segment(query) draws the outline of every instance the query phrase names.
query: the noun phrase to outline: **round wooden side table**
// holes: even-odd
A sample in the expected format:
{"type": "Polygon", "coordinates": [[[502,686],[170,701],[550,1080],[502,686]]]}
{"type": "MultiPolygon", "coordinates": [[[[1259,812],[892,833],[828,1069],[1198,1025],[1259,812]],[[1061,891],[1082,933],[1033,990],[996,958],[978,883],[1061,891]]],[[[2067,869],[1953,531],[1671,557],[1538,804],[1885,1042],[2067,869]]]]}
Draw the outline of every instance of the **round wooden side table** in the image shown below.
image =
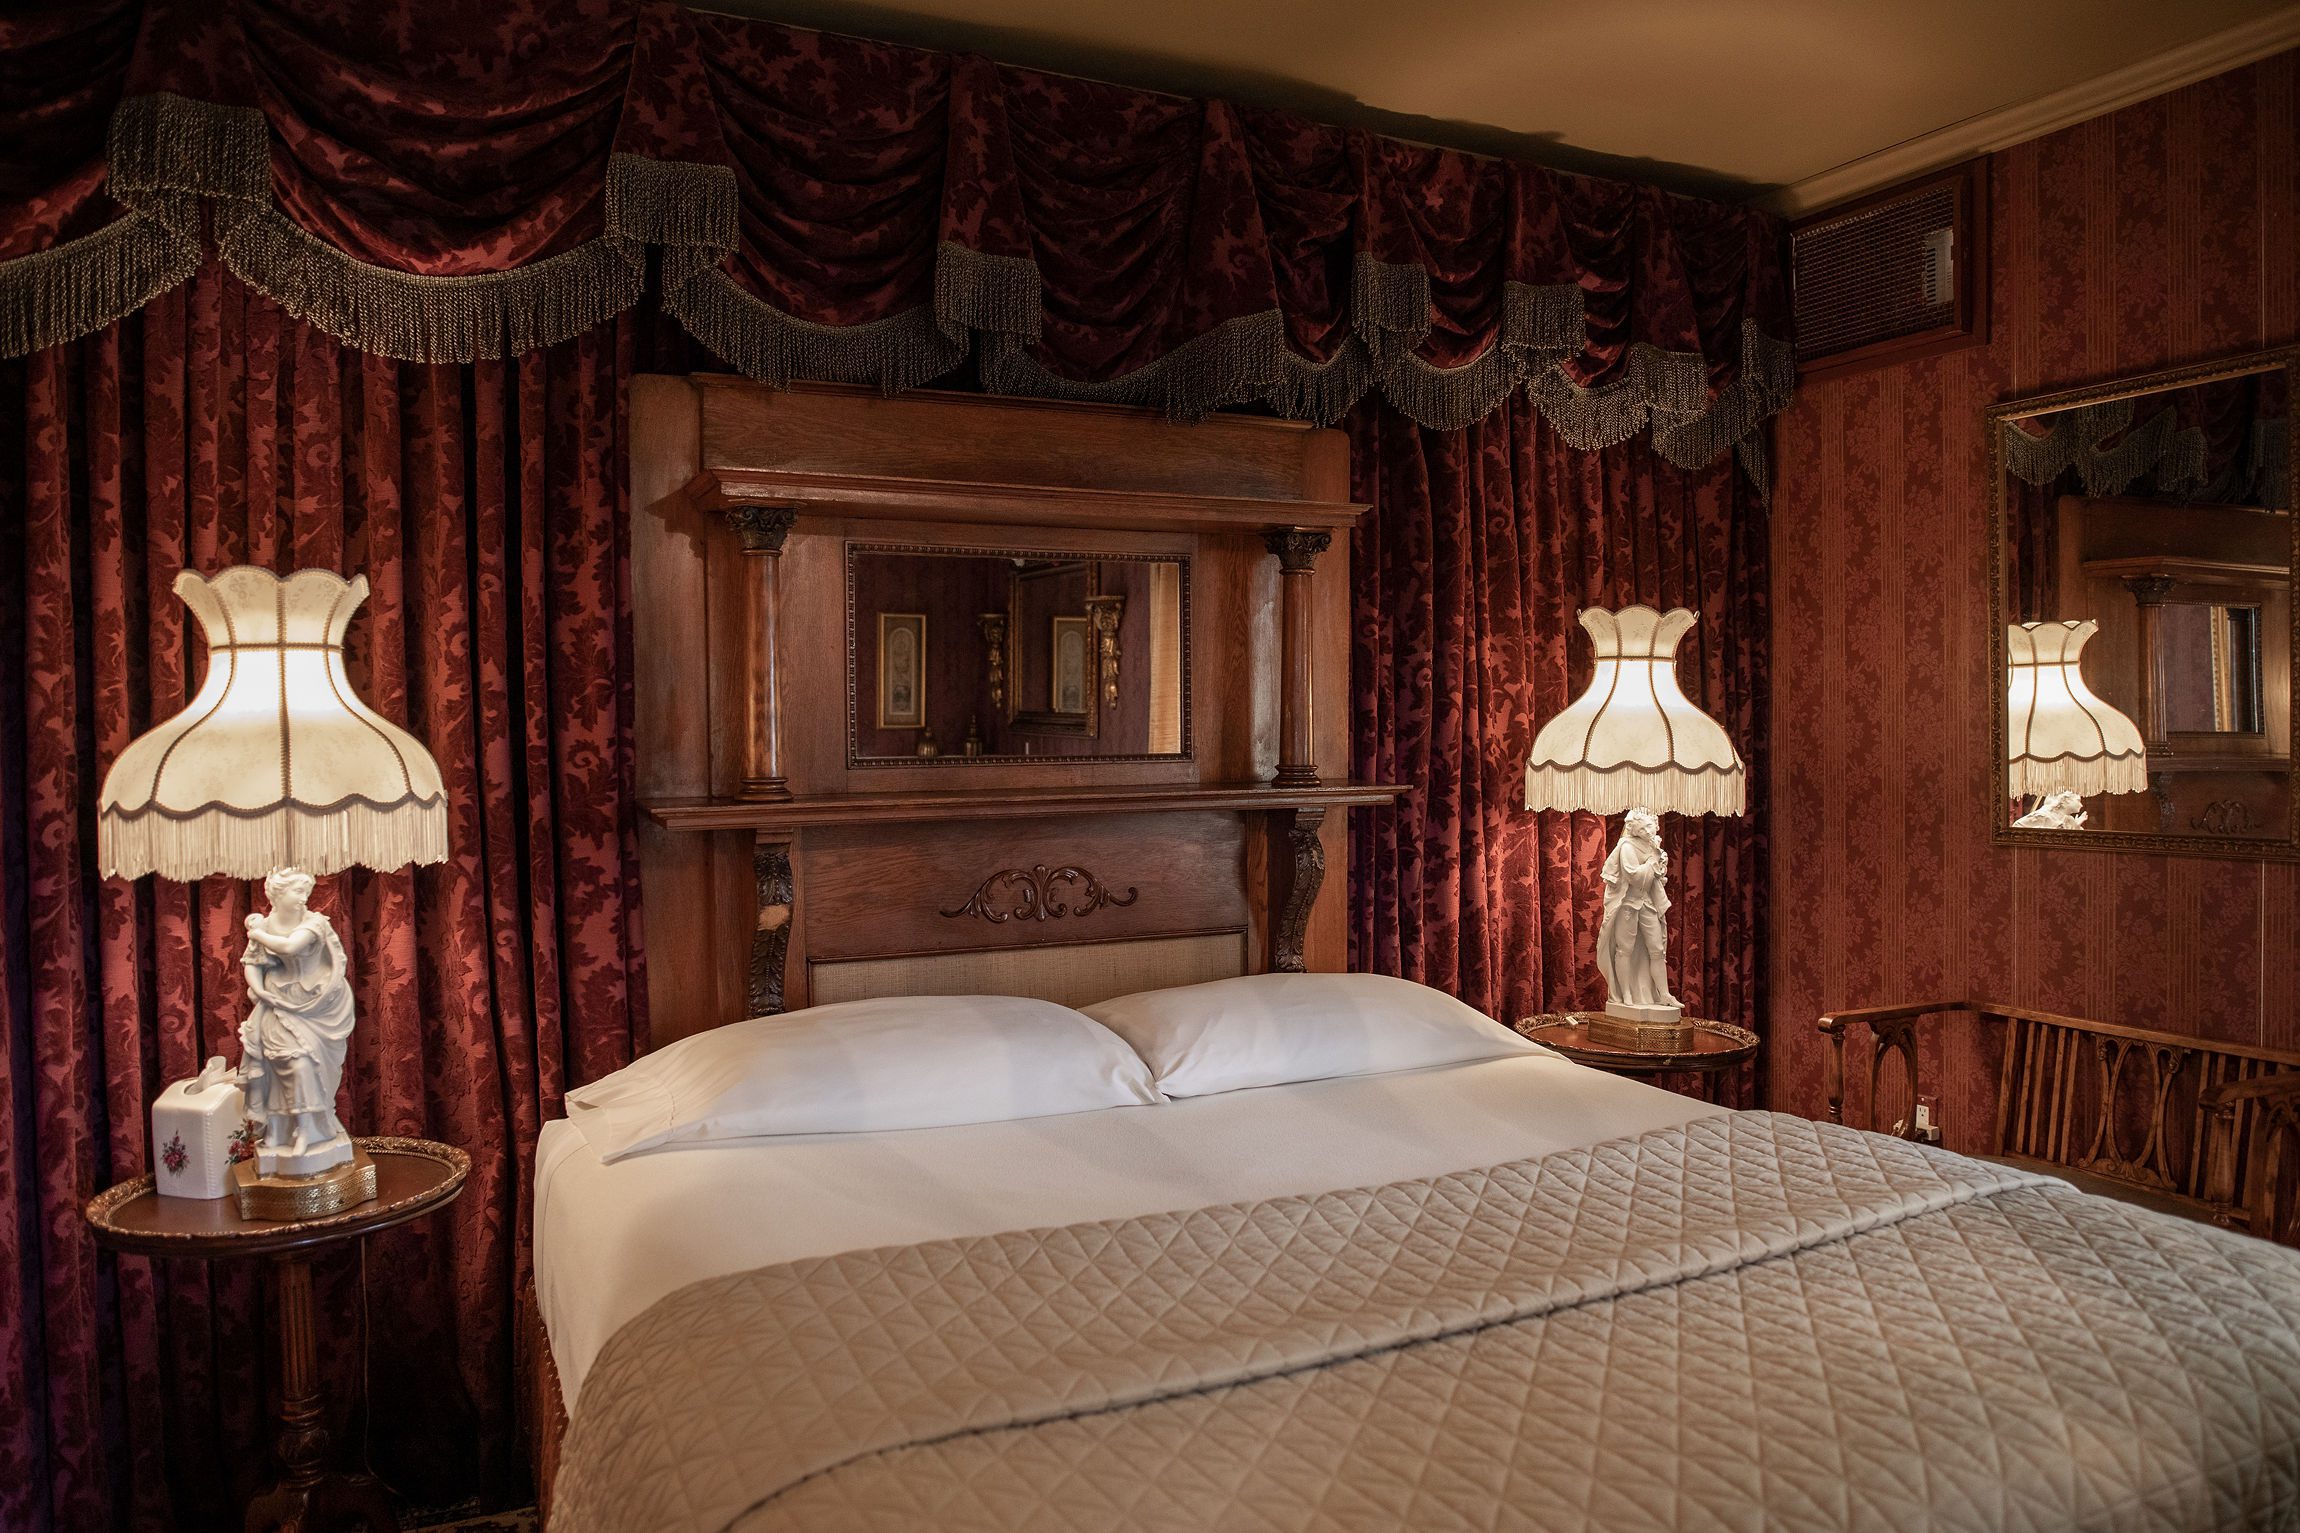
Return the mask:
{"type": "Polygon", "coordinates": [[[313,1313],[311,1256],[321,1248],[348,1243],[440,1208],[460,1194],[471,1164],[462,1149],[412,1137],[360,1137],[356,1142],[376,1164],[377,1198],[334,1214],[306,1220],[274,1221],[242,1219],[231,1196],[211,1200],[158,1197],[150,1174],[113,1186],[90,1200],[83,1213],[101,1243],[123,1254],[208,1260],[267,1256],[273,1259],[277,1287],[280,1360],[280,1399],[275,1449],[282,1470],[280,1481],[250,1502],[245,1521],[247,1533],[316,1533],[363,1524],[370,1533],[397,1533],[397,1522],[380,1484],[370,1476],[330,1470],[313,1313]]]}
{"type": "Polygon", "coordinates": [[[1732,1023],[1686,1018],[1695,1033],[1687,1048],[1669,1052],[1644,1052],[1593,1044],[1588,1037],[1588,1013],[1539,1014],[1519,1021],[1514,1027],[1524,1036],[1578,1063],[1615,1073],[1646,1075],[1683,1072],[1700,1074],[1712,1082],[1720,1074],[1753,1058],[1760,1042],[1755,1034],[1732,1023]]]}

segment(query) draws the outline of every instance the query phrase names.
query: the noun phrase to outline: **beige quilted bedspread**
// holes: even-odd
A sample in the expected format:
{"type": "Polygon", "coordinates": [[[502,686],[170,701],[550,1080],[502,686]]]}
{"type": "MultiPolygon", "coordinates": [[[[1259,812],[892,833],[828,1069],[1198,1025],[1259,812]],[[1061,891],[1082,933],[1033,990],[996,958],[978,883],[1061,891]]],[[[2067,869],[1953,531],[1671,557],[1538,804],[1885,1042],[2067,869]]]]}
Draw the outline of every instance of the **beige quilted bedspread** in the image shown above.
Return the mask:
{"type": "Polygon", "coordinates": [[[588,1378],[565,1449],[552,1533],[830,1530],[1339,1529],[2222,1529],[2300,1527],[2300,1254],[2075,1193],[2060,1184],[1869,1134],[1746,1112],[1577,1151],[1391,1186],[804,1260],[704,1282],[671,1295],[613,1337],[588,1378]]]}

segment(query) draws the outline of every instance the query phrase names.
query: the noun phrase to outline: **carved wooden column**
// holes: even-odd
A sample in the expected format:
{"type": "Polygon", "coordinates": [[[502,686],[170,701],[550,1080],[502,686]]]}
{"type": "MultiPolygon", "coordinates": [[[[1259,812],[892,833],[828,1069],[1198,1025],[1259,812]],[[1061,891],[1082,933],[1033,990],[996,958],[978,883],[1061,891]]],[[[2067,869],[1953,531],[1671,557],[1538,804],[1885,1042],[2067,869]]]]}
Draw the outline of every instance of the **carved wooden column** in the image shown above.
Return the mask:
{"type": "Polygon", "coordinates": [[[1283,789],[1319,786],[1313,739],[1313,669],[1314,663],[1310,579],[1317,556],[1331,546],[1330,532],[1301,529],[1272,529],[1265,534],[1266,545],[1280,563],[1282,658],[1280,755],[1275,785],[1283,789]]]}
{"type": "Polygon", "coordinates": [[[1100,690],[1099,707],[1114,718],[1120,694],[1120,666],[1122,662],[1119,637],[1126,599],[1123,595],[1090,595],[1084,600],[1090,629],[1095,641],[1095,670],[1100,690]]]}
{"type": "Polygon", "coordinates": [[[750,1016],[779,1015],[786,1007],[786,968],[795,895],[790,843],[761,833],[754,845],[753,861],[758,911],[750,951],[747,998],[750,1016]]]}
{"type": "Polygon", "coordinates": [[[776,801],[791,797],[783,771],[780,753],[779,595],[780,556],[797,512],[788,506],[743,505],[730,508],[726,516],[742,542],[748,574],[746,601],[748,670],[755,682],[747,699],[745,774],[740,792],[745,799],[776,801]]]}
{"type": "Polygon", "coordinates": [[[2161,754],[2170,746],[2165,725],[2165,677],[2161,623],[2162,607],[2177,582],[2167,574],[2125,577],[2123,584],[2136,602],[2138,618],[2139,724],[2148,752],[2161,754]]]}
{"type": "Polygon", "coordinates": [[[1271,815],[1271,909],[1276,912],[1270,940],[1270,967],[1273,972],[1304,973],[1304,950],[1308,921],[1325,873],[1325,856],[1320,833],[1327,811],[1319,806],[1271,815]],[[1281,827],[1284,841],[1278,844],[1281,827]]]}
{"type": "Polygon", "coordinates": [[[988,689],[995,721],[1000,724],[1006,723],[1007,645],[1009,618],[1006,612],[986,612],[978,615],[978,624],[985,643],[988,689]]]}

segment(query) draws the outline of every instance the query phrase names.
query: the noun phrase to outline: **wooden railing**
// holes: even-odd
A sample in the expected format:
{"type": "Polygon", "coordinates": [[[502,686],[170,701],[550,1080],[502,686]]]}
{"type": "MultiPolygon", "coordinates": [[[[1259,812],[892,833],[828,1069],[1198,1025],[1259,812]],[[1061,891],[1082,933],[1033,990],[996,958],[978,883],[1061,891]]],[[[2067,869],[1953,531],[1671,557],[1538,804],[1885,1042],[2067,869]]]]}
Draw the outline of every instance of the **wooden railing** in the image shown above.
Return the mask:
{"type": "Polygon", "coordinates": [[[1948,1000],[1838,1011],[1819,1018],[1818,1028],[1830,1041],[1825,1080],[1829,1117],[1845,1122],[1848,1043],[1856,1033],[1867,1033],[1867,1056],[1855,1060],[1851,1079],[1868,1125],[1904,1137],[1921,1137],[1916,1106],[1928,1099],[1919,1041],[1949,1016],[1971,1016],[1978,1048],[1995,1053],[1997,1085],[1991,1130],[1976,1146],[1968,1125],[1956,1125],[1960,1139],[1984,1155],[2041,1163],[2128,1188],[2203,1218],[2288,1244],[2300,1242],[2300,1056],[1979,1001],[1948,1000]],[[1902,1109],[1889,1127],[1877,1122],[1892,1106],[1902,1109]]]}

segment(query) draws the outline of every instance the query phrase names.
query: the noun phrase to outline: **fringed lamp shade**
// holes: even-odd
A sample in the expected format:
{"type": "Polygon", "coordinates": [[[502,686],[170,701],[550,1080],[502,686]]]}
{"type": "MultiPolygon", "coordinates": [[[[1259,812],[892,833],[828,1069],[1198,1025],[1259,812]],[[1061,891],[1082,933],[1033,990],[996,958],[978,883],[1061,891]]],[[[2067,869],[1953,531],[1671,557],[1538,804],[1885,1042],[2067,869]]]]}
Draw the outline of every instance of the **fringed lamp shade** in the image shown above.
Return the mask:
{"type": "Polygon", "coordinates": [[[1579,615],[1595,647],[1596,669],[1587,691],[1540,729],[1526,767],[1527,807],[1614,814],[1638,807],[1664,812],[1740,815],[1745,809],[1745,768],[1724,729],[1683,695],[1675,672],[1675,648],[1696,617],[1683,607],[1665,614],[1639,604],[1616,613],[1591,607],[1579,615]]]}
{"type": "Polygon", "coordinates": [[[112,766],[100,793],[98,831],[100,872],[131,878],[150,873],[185,882],[213,875],[257,879],[282,866],[322,875],[354,865],[383,869],[445,860],[448,819],[440,771],[426,748],[357,697],[346,671],[342,644],[352,615],[369,593],[364,575],[347,582],[331,571],[304,570],[282,579],[265,569],[239,565],[210,578],[185,570],[173,588],[199,621],[210,651],[201,688],[186,708],[133,741],[112,766]]]}
{"type": "Polygon", "coordinates": [[[2097,622],[2063,620],[2014,624],[2008,627],[2008,789],[2013,797],[2040,796],[2065,788],[2082,796],[2145,791],[2148,785],[2145,744],[2137,727],[2127,716],[2092,693],[2081,675],[2080,658],[2083,647],[2098,630],[2097,622]]]}

